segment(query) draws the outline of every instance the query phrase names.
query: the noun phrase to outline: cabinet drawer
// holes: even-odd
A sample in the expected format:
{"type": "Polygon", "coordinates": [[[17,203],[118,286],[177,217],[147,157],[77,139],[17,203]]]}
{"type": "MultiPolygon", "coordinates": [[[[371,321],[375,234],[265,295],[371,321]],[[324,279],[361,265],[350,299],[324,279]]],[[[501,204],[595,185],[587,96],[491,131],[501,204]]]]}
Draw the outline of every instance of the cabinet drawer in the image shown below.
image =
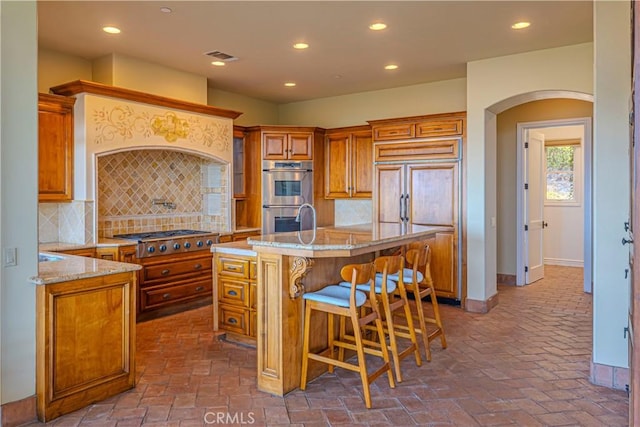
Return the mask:
{"type": "Polygon", "coordinates": [[[183,301],[208,295],[211,295],[212,289],[212,284],[211,280],[199,280],[197,281],[191,281],[165,286],[160,286],[140,289],[141,311],[145,311],[146,309],[155,308],[177,302],[178,301],[183,301]]]}
{"type": "Polygon", "coordinates": [[[416,138],[443,136],[462,135],[463,131],[463,123],[462,119],[454,119],[452,120],[445,120],[421,122],[416,124],[415,135],[416,138]]]}
{"type": "Polygon", "coordinates": [[[222,329],[241,334],[248,335],[249,331],[249,311],[241,308],[220,304],[218,309],[219,311],[219,327],[222,329]]]}
{"type": "Polygon", "coordinates": [[[211,274],[212,264],[212,257],[203,257],[200,258],[154,265],[144,267],[144,280],[146,281],[193,273],[211,274]]]}
{"type": "Polygon", "coordinates": [[[431,141],[375,144],[375,161],[390,161],[413,160],[438,159],[457,159],[459,156],[459,139],[444,139],[431,141]]]}
{"type": "Polygon", "coordinates": [[[403,124],[376,126],[373,127],[373,138],[375,141],[380,140],[397,140],[413,138],[415,137],[415,125],[412,123],[403,123],[403,124]]]}
{"type": "Polygon", "coordinates": [[[249,259],[243,259],[220,256],[217,261],[217,268],[218,274],[231,277],[244,278],[249,278],[250,270],[249,263],[249,259]]]}
{"type": "Polygon", "coordinates": [[[250,302],[249,295],[249,283],[245,281],[239,281],[230,279],[223,277],[218,277],[218,294],[219,302],[222,303],[233,305],[248,307],[250,302]]]}

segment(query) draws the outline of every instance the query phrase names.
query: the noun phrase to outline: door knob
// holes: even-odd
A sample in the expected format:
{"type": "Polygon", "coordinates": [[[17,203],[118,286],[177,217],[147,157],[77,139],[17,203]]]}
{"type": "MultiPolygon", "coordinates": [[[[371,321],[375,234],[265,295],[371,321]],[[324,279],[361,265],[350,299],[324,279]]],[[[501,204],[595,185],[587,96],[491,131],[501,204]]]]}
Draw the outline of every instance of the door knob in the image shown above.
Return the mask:
{"type": "Polygon", "coordinates": [[[548,223],[544,221],[543,220],[542,227],[542,228],[546,228],[548,227],[548,223]]]}
{"type": "Polygon", "coordinates": [[[628,244],[629,244],[633,243],[633,239],[627,239],[623,237],[622,239],[622,243],[623,245],[628,244]]]}

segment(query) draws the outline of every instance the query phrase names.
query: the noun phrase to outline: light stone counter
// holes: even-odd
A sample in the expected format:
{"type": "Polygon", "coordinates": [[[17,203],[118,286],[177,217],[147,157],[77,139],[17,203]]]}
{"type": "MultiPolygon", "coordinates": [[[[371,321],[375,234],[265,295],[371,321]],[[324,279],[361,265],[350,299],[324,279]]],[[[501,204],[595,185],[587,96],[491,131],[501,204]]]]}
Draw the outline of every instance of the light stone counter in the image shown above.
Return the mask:
{"type": "Polygon", "coordinates": [[[39,262],[38,275],[30,278],[30,281],[38,285],[44,285],[80,279],[134,271],[141,269],[140,265],[105,260],[72,255],[40,252],[53,257],[62,259],[56,260],[39,262]]]}
{"type": "Polygon", "coordinates": [[[270,253],[317,258],[348,257],[390,248],[432,236],[436,233],[451,230],[451,227],[439,227],[410,224],[380,223],[373,224],[372,223],[339,227],[321,227],[317,229],[315,239],[313,239],[313,231],[290,232],[250,237],[248,242],[256,252],[270,253]]]}
{"type": "Polygon", "coordinates": [[[212,245],[211,250],[212,253],[221,253],[235,255],[247,256],[251,256],[255,257],[257,254],[246,241],[236,241],[234,242],[220,243],[212,245]]]}

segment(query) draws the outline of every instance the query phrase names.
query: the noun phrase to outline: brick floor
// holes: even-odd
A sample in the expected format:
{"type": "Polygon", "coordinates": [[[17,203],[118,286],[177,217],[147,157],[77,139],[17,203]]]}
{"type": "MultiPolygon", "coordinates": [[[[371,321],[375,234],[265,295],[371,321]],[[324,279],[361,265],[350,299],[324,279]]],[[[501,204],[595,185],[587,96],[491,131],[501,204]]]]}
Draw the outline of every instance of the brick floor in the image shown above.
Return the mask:
{"type": "Polygon", "coordinates": [[[405,426],[413,425],[488,426],[510,425],[535,426],[627,426],[628,396],[623,392],[593,385],[588,380],[591,353],[592,297],[582,292],[582,269],[547,266],[545,279],[527,287],[499,286],[499,305],[486,315],[468,313],[455,306],[441,305],[449,348],[442,350],[438,341],[432,342],[433,361],[417,368],[412,357],[402,361],[404,381],[391,390],[384,376],[372,385],[373,408],[367,410],[363,404],[358,374],[338,369],[332,374],[326,374],[309,383],[306,391],[295,390],[283,398],[259,392],[256,387],[256,353],[253,349],[224,342],[212,331],[211,306],[137,325],[137,385],[135,389],[57,419],[47,424],[58,426],[140,426],[266,425],[327,426],[382,425],[405,426]]]}

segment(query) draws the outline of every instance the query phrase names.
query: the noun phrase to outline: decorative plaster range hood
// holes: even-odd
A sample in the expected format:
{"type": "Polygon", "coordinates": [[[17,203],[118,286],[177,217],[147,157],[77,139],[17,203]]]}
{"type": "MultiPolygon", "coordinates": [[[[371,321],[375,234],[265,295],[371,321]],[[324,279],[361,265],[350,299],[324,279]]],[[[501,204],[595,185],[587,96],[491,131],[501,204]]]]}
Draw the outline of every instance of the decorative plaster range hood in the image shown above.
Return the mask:
{"type": "Polygon", "coordinates": [[[54,94],[77,97],[74,111],[74,190],[76,199],[91,200],[95,199],[95,156],[111,152],[142,149],[161,149],[178,150],[211,158],[231,165],[233,158],[232,146],[233,136],[233,120],[243,113],[210,106],[183,101],[83,80],[79,80],[50,88],[54,94]]]}
{"type": "MultiPolygon", "coordinates": [[[[170,150],[188,153],[226,164],[227,182],[231,182],[230,172],[233,160],[233,120],[242,113],[214,107],[87,81],[79,80],[51,88],[52,93],[77,97],[74,109],[74,200],[93,204],[97,196],[97,160],[99,156],[127,151],[142,150],[170,150]]],[[[97,210],[92,209],[93,219],[86,218],[85,229],[93,231],[88,239],[96,239],[97,210]]]]}

